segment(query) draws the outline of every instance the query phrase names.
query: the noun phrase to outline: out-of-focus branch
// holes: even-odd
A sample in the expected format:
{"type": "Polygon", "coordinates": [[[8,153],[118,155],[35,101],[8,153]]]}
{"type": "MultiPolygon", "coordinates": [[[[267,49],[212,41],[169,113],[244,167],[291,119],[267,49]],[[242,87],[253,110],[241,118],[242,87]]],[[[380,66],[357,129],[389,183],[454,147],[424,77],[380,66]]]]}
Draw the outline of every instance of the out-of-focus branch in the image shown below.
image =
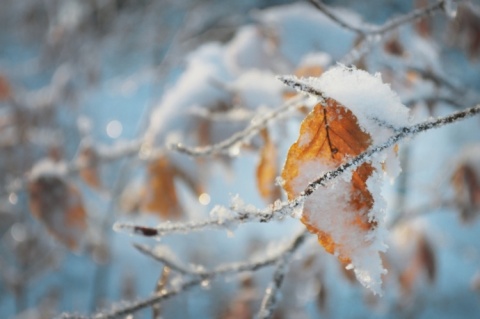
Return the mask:
{"type": "Polygon", "coordinates": [[[339,25],[360,35],[358,43],[339,61],[343,64],[349,65],[355,63],[372,50],[375,45],[380,42],[383,36],[388,33],[395,30],[400,27],[431,15],[444,8],[445,4],[445,0],[441,0],[428,6],[414,10],[406,14],[389,20],[380,26],[373,26],[369,25],[364,28],[359,27],[355,27],[342,20],[337,17],[334,19],[327,13],[328,7],[323,4],[320,0],[310,0],[319,8],[316,3],[321,3],[322,11],[335,22],[339,24],[339,25]]]}
{"type": "MultiPolygon", "coordinates": [[[[125,305],[115,307],[110,311],[97,313],[88,317],[95,319],[107,319],[120,318],[156,304],[160,303],[175,296],[202,284],[202,282],[213,280],[226,275],[232,274],[236,274],[247,271],[255,271],[267,266],[272,265],[280,260],[285,264],[293,254],[304,242],[309,233],[304,229],[300,234],[295,237],[292,241],[280,249],[278,253],[273,256],[261,260],[257,260],[240,263],[228,264],[222,265],[211,271],[207,271],[199,272],[197,277],[186,281],[179,285],[169,289],[164,289],[159,293],[145,299],[125,305]]],[[[77,315],[63,314],[60,318],[67,319],[88,318],[77,315]]]]}
{"type": "Polygon", "coordinates": [[[219,143],[211,145],[199,147],[189,147],[182,144],[181,143],[169,145],[170,149],[186,154],[190,156],[199,157],[210,156],[223,153],[228,153],[231,148],[248,141],[263,128],[268,124],[274,120],[279,119],[286,115],[289,112],[300,106],[305,99],[305,96],[298,96],[289,100],[281,107],[269,113],[259,117],[257,120],[253,119],[250,125],[245,129],[233,135],[229,138],[219,143]]]}
{"type": "Polygon", "coordinates": [[[363,36],[367,32],[365,32],[364,28],[358,27],[351,24],[346,21],[333,12],[333,10],[332,10],[320,0],[311,0],[312,4],[328,17],[334,22],[343,28],[351,31],[363,36]]]}
{"type": "Polygon", "coordinates": [[[287,251],[278,259],[272,280],[265,291],[264,297],[261,304],[261,307],[257,315],[257,318],[262,319],[268,319],[272,318],[275,309],[277,304],[278,298],[278,291],[282,285],[287,271],[288,270],[288,266],[295,251],[303,242],[305,236],[305,232],[295,239],[291,248],[287,251]]]}
{"type": "Polygon", "coordinates": [[[381,26],[372,26],[370,25],[362,27],[353,25],[337,15],[326,5],[320,0],[311,0],[312,3],[324,14],[341,27],[356,33],[362,36],[383,35],[401,26],[433,14],[438,10],[444,9],[445,0],[441,0],[425,7],[416,9],[404,15],[390,19],[381,26]]]}
{"type": "Polygon", "coordinates": [[[172,256],[167,252],[161,253],[155,250],[151,249],[145,245],[139,244],[133,244],[135,248],[145,255],[150,257],[162,263],[167,267],[183,275],[192,275],[196,274],[194,270],[182,265],[172,256]]]}

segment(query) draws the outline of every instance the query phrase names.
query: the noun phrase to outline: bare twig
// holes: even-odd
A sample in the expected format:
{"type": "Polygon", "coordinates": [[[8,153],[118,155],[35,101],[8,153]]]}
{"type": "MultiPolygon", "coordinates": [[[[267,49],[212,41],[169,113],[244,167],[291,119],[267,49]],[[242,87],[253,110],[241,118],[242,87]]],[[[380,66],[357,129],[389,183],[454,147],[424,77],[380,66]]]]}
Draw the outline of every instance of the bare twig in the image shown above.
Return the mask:
{"type": "MultiPolygon", "coordinates": [[[[389,20],[381,26],[367,26],[369,27],[364,29],[358,28],[352,29],[352,25],[347,28],[361,35],[358,42],[355,47],[350,50],[340,61],[343,64],[350,65],[355,63],[372,50],[375,45],[380,42],[383,36],[388,33],[395,30],[400,27],[426,17],[426,16],[431,15],[444,8],[444,0],[439,1],[426,7],[414,10],[411,12],[406,14],[389,20]],[[355,31],[357,29],[360,31],[355,31]]],[[[345,27],[344,23],[339,23],[340,26],[345,27]]],[[[311,0],[316,2],[319,0],[311,0]]],[[[322,12],[326,13],[323,9],[322,12]]]]}
{"type": "Polygon", "coordinates": [[[134,247],[142,253],[162,263],[167,267],[173,270],[178,272],[183,275],[193,275],[195,274],[194,270],[190,269],[184,266],[177,262],[173,256],[171,256],[167,253],[161,253],[150,248],[145,245],[134,243],[134,247]]]}
{"type": "Polygon", "coordinates": [[[289,259],[292,254],[298,249],[305,240],[309,233],[304,229],[301,233],[294,238],[289,244],[285,246],[275,255],[262,260],[258,260],[241,263],[227,264],[220,266],[211,271],[200,272],[198,276],[168,290],[164,289],[157,294],[139,301],[127,305],[119,306],[108,312],[100,312],[88,317],[76,315],[65,314],[60,318],[67,319],[81,318],[106,319],[120,318],[138,311],[145,308],[155,305],[202,284],[202,282],[213,280],[229,274],[236,274],[247,271],[255,271],[264,267],[272,265],[281,259],[289,259]]]}
{"type": "Polygon", "coordinates": [[[268,222],[272,220],[277,220],[289,215],[293,215],[297,208],[302,206],[307,197],[309,196],[319,188],[327,186],[328,182],[338,177],[349,170],[358,166],[369,160],[373,155],[379,153],[388,148],[409,137],[414,136],[420,133],[462,120],[473,116],[480,113],[480,104],[478,105],[452,114],[448,116],[425,121],[415,125],[398,129],[396,134],[387,139],[384,143],[370,147],[364,152],[344,163],[335,169],[324,174],[320,177],[309,184],[299,196],[289,201],[277,203],[262,210],[238,205],[232,208],[235,214],[231,217],[225,218],[212,218],[206,221],[181,223],[174,224],[166,223],[154,228],[127,224],[117,223],[113,226],[116,230],[123,231],[150,237],[157,236],[163,236],[167,234],[188,232],[202,230],[210,226],[226,228],[236,224],[248,222],[268,222]]]}
{"type": "Polygon", "coordinates": [[[278,259],[272,280],[268,286],[265,292],[264,297],[261,304],[261,307],[257,315],[257,318],[262,319],[268,319],[272,317],[278,300],[278,291],[282,285],[287,271],[289,263],[296,249],[303,241],[305,232],[300,236],[293,242],[291,249],[287,251],[278,259]]]}
{"type": "Polygon", "coordinates": [[[289,112],[297,108],[306,98],[302,96],[298,96],[289,100],[281,107],[263,116],[257,120],[252,120],[252,123],[245,129],[233,135],[229,138],[217,144],[200,147],[189,147],[182,144],[181,143],[169,145],[172,150],[187,154],[188,155],[196,157],[206,156],[210,156],[222,153],[227,153],[233,147],[242,143],[246,143],[263,128],[272,121],[280,118],[289,112]]]}
{"type": "Polygon", "coordinates": [[[373,28],[366,33],[372,35],[383,35],[398,28],[399,27],[413,22],[419,19],[425,18],[427,16],[431,15],[444,8],[444,4],[445,0],[441,0],[422,8],[416,9],[406,14],[392,19],[388,21],[381,26],[373,28]]]}
{"type": "Polygon", "coordinates": [[[364,35],[366,31],[362,28],[353,25],[341,18],[336,14],[326,5],[320,0],[311,0],[312,4],[328,17],[334,22],[340,26],[346,29],[356,33],[360,35],[364,35]]]}

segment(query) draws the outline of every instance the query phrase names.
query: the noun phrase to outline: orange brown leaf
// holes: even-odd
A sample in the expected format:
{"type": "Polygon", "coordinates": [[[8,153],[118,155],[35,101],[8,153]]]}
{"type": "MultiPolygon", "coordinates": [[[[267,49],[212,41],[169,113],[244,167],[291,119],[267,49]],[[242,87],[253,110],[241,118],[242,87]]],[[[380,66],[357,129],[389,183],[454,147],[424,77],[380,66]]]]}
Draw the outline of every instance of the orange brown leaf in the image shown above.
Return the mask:
{"type": "Polygon", "coordinates": [[[80,193],[77,188],[59,176],[49,175],[42,175],[29,182],[29,186],[28,184],[30,209],[33,215],[43,223],[51,234],[70,249],[74,250],[78,249],[80,241],[86,229],[86,214],[80,193]]]}
{"type": "MultiPolygon", "coordinates": [[[[371,137],[361,129],[354,114],[349,109],[332,99],[327,99],[325,107],[320,103],[316,105],[310,114],[302,122],[299,139],[290,147],[282,174],[285,189],[290,200],[300,194],[310,181],[323,172],[317,170],[327,171],[338,166],[350,157],[358,155],[367,149],[371,143],[371,137]]],[[[373,198],[365,183],[374,170],[370,163],[364,163],[353,172],[351,180],[345,184],[346,189],[344,194],[324,197],[320,202],[316,199],[308,198],[305,203],[303,212],[302,221],[310,232],[316,234],[321,245],[331,254],[337,254],[339,259],[345,263],[350,263],[352,253],[360,243],[345,239],[349,232],[355,232],[365,234],[376,226],[376,221],[369,219],[368,212],[373,208],[373,198]],[[338,208],[338,215],[327,211],[324,222],[316,220],[327,210],[338,208]],[[328,205],[325,201],[333,202],[328,205]]]]}
{"type": "Polygon", "coordinates": [[[264,144],[261,150],[260,155],[260,161],[257,167],[256,173],[257,181],[257,187],[259,191],[262,198],[270,202],[280,198],[280,189],[275,184],[275,180],[277,176],[278,172],[277,159],[277,150],[275,145],[271,139],[266,129],[261,130],[261,136],[264,140],[264,144]]]}
{"type": "Polygon", "coordinates": [[[204,192],[200,183],[170,161],[169,157],[163,156],[148,165],[148,179],[147,184],[143,191],[140,207],[141,210],[148,212],[157,214],[166,219],[179,219],[182,215],[183,209],[180,203],[175,184],[176,179],[182,180],[189,189],[198,196],[204,192]]]}
{"type": "Polygon", "coordinates": [[[80,153],[80,160],[85,164],[83,168],[79,171],[80,176],[85,183],[92,188],[98,190],[102,188],[102,184],[99,176],[98,163],[99,161],[97,153],[93,147],[87,146],[82,149],[80,153]]]}
{"type": "Polygon", "coordinates": [[[174,183],[175,176],[169,161],[167,157],[162,157],[148,165],[148,180],[147,185],[144,191],[141,209],[148,212],[157,213],[161,216],[168,219],[172,218],[177,220],[180,216],[182,211],[174,183]]]}

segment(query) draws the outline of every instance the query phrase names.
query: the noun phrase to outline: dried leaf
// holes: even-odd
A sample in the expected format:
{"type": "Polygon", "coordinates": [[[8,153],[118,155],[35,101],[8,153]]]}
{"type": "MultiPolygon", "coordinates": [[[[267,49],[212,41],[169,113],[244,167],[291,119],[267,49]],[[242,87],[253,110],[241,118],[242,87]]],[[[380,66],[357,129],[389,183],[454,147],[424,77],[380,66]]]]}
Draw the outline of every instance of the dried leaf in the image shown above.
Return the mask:
{"type": "MultiPolygon", "coordinates": [[[[379,253],[385,250],[382,236],[384,230],[377,227],[382,219],[382,209],[374,203],[374,197],[368,188],[379,189],[382,176],[376,171],[381,169],[381,161],[371,161],[350,169],[347,173],[309,196],[305,199],[301,220],[310,232],[316,234],[319,242],[327,252],[334,255],[342,262],[354,270],[357,280],[375,293],[381,294],[382,275],[385,271],[379,253]]],[[[365,151],[372,144],[372,138],[358,123],[357,118],[350,109],[330,97],[323,103],[317,104],[301,124],[299,138],[289,149],[285,165],[282,172],[283,186],[290,200],[300,195],[311,181],[336,168],[353,157],[365,151]]],[[[387,156],[395,156],[393,151],[387,156]]]]}
{"type": "Polygon", "coordinates": [[[324,71],[324,70],[321,66],[317,65],[309,65],[305,66],[302,66],[296,69],[294,74],[298,77],[319,77],[324,71]]]}
{"type": "Polygon", "coordinates": [[[99,175],[98,163],[99,161],[98,155],[95,149],[91,146],[87,146],[82,148],[80,152],[79,159],[84,166],[79,172],[80,176],[85,183],[92,188],[98,190],[102,189],[102,184],[99,175]]]}
{"type": "Polygon", "coordinates": [[[230,302],[227,309],[222,312],[219,317],[221,319],[244,319],[253,318],[253,309],[252,304],[257,297],[256,289],[255,284],[253,280],[249,275],[241,280],[241,285],[238,294],[230,302]]]}
{"type": "MultiPolygon", "coordinates": [[[[428,38],[431,36],[431,21],[428,17],[424,17],[420,19],[414,24],[414,27],[417,32],[421,37],[428,38]]],[[[428,6],[430,1],[426,0],[416,0],[415,3],[415,8],[424,8],[428,6]]]]}
{"type": "Polygon", "coordinates": [[[410,260],[410,262],[401,274],[400,273],[399,280],[400,284],[403,290],[406,294],[410,294],[413,290],[415,286],[415,283],[419,281],[419,277],[424,274],[431,285],[434,282],[436,277],[436,261],[434,251],[430,243],[424,235],[419,235],[416,244],[416,248],[413,255],[410,260]]]}
{"type": "Polygon", "coordinates": [[[394,36],[385,42],[384,47],[385,51],[390,54],[395,56],[399,56],[400,57],[405,55],[405,51],[397,36],[394,36]]]}
{"type": "Polygon", "coordinates": [[[474,167],[468,162],[465,162],[460,164],[453,174],[451,181],[455,191],[455,201],[460,213],[461,218],[465,223],[473,221],[480,211],[480,179],[474,167]]]}
{"type": "MultiPolygon", "coordinates": [[[[306,174],[300,170],[309,169],[303,165],[313,161],[319,161],[327,168],[333,168],[341,164],[346,158],[357,155],[366,150],[371,143],[371,137],[359,127],[356,117],[351,111],[332,99],[328,99],[326,108],[318,103],[311,113],[306,117],[301,126],[299,139],[289,149],[286,162],[282,172],[282,177],[285,182],[283,186],[290,200],[295,197],[304,189],[298,187],[297,177],[306,174]]],[[[373,207],[373,199],[366,185],[366,181],[373,171],[372,165],[364,163],[353,172],[350,188],[347,200],[351,216],[343,216],[346,237],[350,231],[359,231],[366,234],[370,230],[376,226],[376,221],[368,219],[368,211],[373,207]]],[[[349,263],[353,247],[332,238],[330,234],[333,228],[344,227],[340,225],[326,225],[325,228],[320,228],[310,222],[310,216],[320,209],[316,203],[309,198],[305,203],[302,220],[310,232],[317,234],[320,244],[331,254],[338,253],[338,258],[345,263],[349,263]]],[[[307,174],[314,174],[311,179],[320,172],[307,172],[307,174]]]]}
{"type": "Polygon", "coordinates": [[[10,99],[12,92],[11,87],[8,80],[2,75],[0,73],[0,101],[4,101],[10,99]]]}
{"type": "Polygon", "coordinates": [[[178,219],[182,213],[182,209],[179,202],[178,197],[174,183],[175,175],[171,165],[167,157],[164,156],[148,165],[148,181],[144,191],[141,207],[141,210],[154,213],[158,213],[162,217],[166,219],[178,219]]]}
{"type": "Polygon", "coordinates": [[[275,184],[275,180],[278,174],[277,155],[277,150],[275,145],[272,140],[271,140],[267,130],[264,128],[261,132],[261,136],[264,141],[264,145],[260,152],[260,161],[258,164],[256,172],[257,182],[257,187],[259,191],[262,198],[269,202],[272,202],[277,199],[281,198],[280,188],[275,184]]]}
{"type": "Polygon", "coordinates": [[[86,213],[82,201],[81,195],[77,188],[61,177],[50,175],[39,175],[28,184],[30,207],[32,214],[42,222],[47,228],[50,233],[70,249],[74,250],[78,249],[80,241],[86,229],[86,213]]]}
{"type": "Polygon", "coordinates": [[[179,201],[175,185],[175,181],[177,178],[181,180],[195,193],[199,196],[204,192],[200,183],[194,179],[181,169],[171,163],[168,157],[163,156],[148,165],[148,179],[147,184],[144,188],[140,206],[141,210],[144,211],[158,214],[165,219],[179,219],[182,215],[183,209],[179,201]]]}
{"type": "Polygon", "coordinates": [[[457,17],[452,22],[450,33],[455,36],[450,37],[451,40],[464,49],[465,49],[468,54],[470,59],[474,60],[478,60],[480,53],[480,7],[473,3],[465,2],[460,4],[459,3],[457,17]]]}

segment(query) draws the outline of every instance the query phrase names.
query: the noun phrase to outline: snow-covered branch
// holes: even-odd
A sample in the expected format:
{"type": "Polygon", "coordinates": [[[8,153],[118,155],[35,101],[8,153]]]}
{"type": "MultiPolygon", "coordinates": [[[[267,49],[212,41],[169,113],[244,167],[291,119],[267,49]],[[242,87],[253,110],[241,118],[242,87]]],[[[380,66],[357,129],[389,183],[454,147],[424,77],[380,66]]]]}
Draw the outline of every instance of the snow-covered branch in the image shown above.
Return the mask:
{"type": "Polygon", "coordinates": [[[192,147],[186,146],[180,143],[169,145],[170,149],[195,157],[210,156],[222,153],[228,154],[230,150],[234,147],[247,142],[264,127],[274,120],[280,119],[288,113],[300,106],[305,99],[303,96],[297,96],[287,101],[284,105],[277,109],[256,119],[253,119],[251,123],[248,127],[225,140],[216,144],[198,147],[192,147]]]}
{"type": "MultiPolygon", "coordinates": [[[[264,209],[258,209],[240,204],[234,205],[229,209],[233,212],[232,216],[214,217],[204,221],[180,223],[164,223],[156,227],[148,227],[130,224],[118,223],[114,225],[114,230],[151,237],[160,237],[168,234],[179,233],[185,233],[202,230],[213,227],[222,228],[229,228],[242,223],[251,222],[268,222],[274,220],[280,220],[287,216],[295,215],[295,211],[304,203],[305,199],[322,186],[326,186],[326,183],[340,176],[349,170],[362,164],[370,159],[373,155],[377,154],[407,138],[429,130],[441,127],[448,124],[452,124],[480,113],[480,103],[479,105],[454,113],[448,116],[425,121],[421,123],[414,125],[397,129],[397,133],[388,138],[384,143],[370,147],[364,152],[341,165],[335,169],[324,174],[320,177],[309,184],[299,196],[289,201],[283,202],[278,202],[264,209]]],[[[304,88],[309,85],[305,83],[298,87],[304,88]]],[[[221,208],[215,207],[214,211],[221,208]]],[[[222,208],[222,210],[227,210],[227,208],[222,208]]]]}

